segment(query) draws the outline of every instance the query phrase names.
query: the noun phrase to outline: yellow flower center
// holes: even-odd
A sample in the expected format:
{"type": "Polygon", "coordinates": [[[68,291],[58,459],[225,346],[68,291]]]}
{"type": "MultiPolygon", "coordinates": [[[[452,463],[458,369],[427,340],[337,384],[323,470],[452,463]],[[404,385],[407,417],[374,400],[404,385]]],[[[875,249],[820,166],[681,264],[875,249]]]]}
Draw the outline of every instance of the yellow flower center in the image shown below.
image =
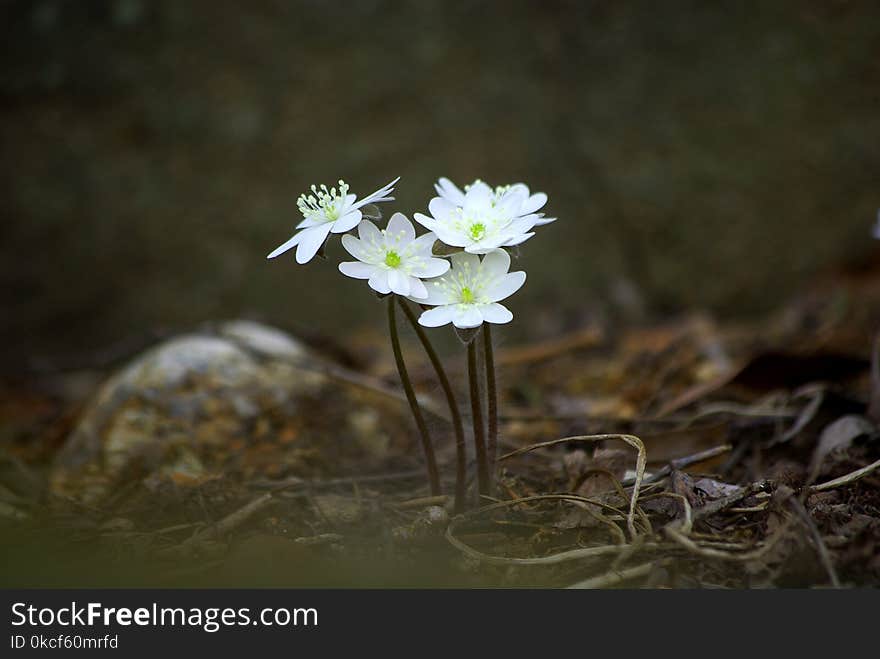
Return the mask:
{"type": "Polygon", "coordinates": [[[401,262],[401,258],[396,251],[391,250],[386,253],[385,259],[385,263],[388,267],[392,268],[396,268],[400,266],[401,262]]]}
{"type": "Polygon", "coordinates": [[[469,230],[470,235],[472,239],[476,240],[480,240],[485,235],[486,229],[485,223],[480,222],[472,224],[469,230]]]}
{"type": "Polygon", "coordinates": [[[475,302],[475,298],[474,294],[469,287],[463,287],[461,290],[461,297],[464,304],[470,304],[475,302]]]}

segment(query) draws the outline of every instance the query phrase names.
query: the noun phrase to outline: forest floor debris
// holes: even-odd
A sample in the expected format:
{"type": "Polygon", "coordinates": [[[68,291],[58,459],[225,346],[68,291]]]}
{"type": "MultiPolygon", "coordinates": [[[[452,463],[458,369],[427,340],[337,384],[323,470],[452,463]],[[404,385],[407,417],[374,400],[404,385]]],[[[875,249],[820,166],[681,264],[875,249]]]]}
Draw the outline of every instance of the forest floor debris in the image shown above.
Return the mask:
{"type": "MultiPolygon", "coordinates": [[[[336,450],[343,436],[304,448],[308,433],[332,431],[336,420],[309,421],[308,406],[292,417],[286,407],[265,408],[279,419],[250,419],[234,432],[255,434],[219,447],[210,471],[126,471],[123,484],[104,497],[89,499],[52,491],[49,478],[53,462],[87,406],[88,396],[58,380],[80,374],[44,374],[4,380],[0,420],[0,508],[4,585],[119,585],[477,586],[632,587],[843,587],[880,585],[880,433],[871,404],[880,398],[874,335],[880,326],[880,302],[854,291],[850,308],[827,308],[808,295],[766,322],[725,326],[698,316],[630,329],[582,328],[543,343],[499,351],[504,399],[498,485],[493,498],[478,499],[471,482],[471,508],[462,515],[452,515],[453,442],[448,420],[433,416],[446,495],[429,496],[415,443],[365,444],[356,453],[336,450]],[[369,471],[358,458],[364,451],[373,456],[369,471]]],[[[386,359],[379,358],[354,377],[358,387],[387,405],[401,405],[386,359]]],[[[345,422],[352,432],[374,433],[378,422],[367,411],[345,422]]],[[[429,369],[414,361],[420,398],[433,400],[429,369]]],[[[190,383],[180,391],[196,400],[190,383]]],[[[186,463],[199,466],[200,453],[186,463]]]]}

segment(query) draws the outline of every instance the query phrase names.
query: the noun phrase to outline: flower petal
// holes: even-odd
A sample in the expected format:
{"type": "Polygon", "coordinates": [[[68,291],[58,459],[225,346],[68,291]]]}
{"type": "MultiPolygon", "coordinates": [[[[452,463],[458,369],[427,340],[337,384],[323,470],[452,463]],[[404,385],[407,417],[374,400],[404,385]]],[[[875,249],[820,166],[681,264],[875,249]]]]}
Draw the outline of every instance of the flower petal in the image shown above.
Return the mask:
{"type": "Polygon", "coordinates": [[[553,222],[558,219],[554,217],[543,217],[543,214],[539,214],[539,218],[536,220],[535,225],[540,226],[548,224],[553,222]]]}
{"type": "Polygon", "coordinates": [[[433,231],[437,223],[434,219],[423,214],[419,213],[415,213],[413,217],[414,217],[415,221],[431,231],[433,231]]]}
{"type": "Polygon", "coordinates": [[[296,259],[297,263],[304,264],[310,261],[321,248],[330,232],[332,226],[330,222],[310,228],[306,229],[301,232],[302,238],[297,246],[296,259]]]}
{"type": "Polygon", "coordinates": [[[362,211],[355,209],[349,211],[333,223],[331,231],[337,234],[349,231],[359,224],[362,218],[362,211]]]}
{"type": "Polygon", "coordinates": [[[491,303],[478,306],[480,313],[484,321],[489,323],[500,324],[508,323],[513,319],[513,315],[507,308],[500,304],[496,303],[491,303]]]}
{"type": "Polygon", "coordinates": [[[432,232],[429,232],[415,239],[409,247],[411,254],[423,254],[429,256],[432,254],[433,246],[437,239],[437,235],[432,232]]]}
{"type": "Polygon", "coordinates": [[[382,236],[381,232],[376,225],[369,221],[363,220],[358,226],[358,237],[367,244],[375,242],[382,243],[382,236]]]}
{"type": "Polygon", "coordinates": [[[494,196],[494,192],[487,184],[481,181],[475,181],[468,190],[465,196],[465,206],[470,208],[488,206],[491,202],[494,196]]]}
{"type": "Polygon", "coordinates": [[[536,214],[532,214],[515,219],[504,231],[509,235],[522,234],[531,230],[540,217],[536,214]]]}
{"type": "Polygon", "coordinates": [[[278,247],[269,254],[267,255],[267,259],[271,259],[276,257],[296,246],[302,239],[303,230],[293,236],[287,241],[278,247]]]}
{"type": "Polygon", "coordinates": [[[373,275],[369,278],[368,285],[377,292],[383,294],[387,294],[391,292],[391,290],[388,284],[388,271],[377,268],[374,270],[373,275]]]}
{"type": "Polygon", "coordinates": [[[418,320],[419,324],[428,327],[438,327],[452,322],[455,311],[454,305],[443,305],[423,312],[418,320]]]}
{"type": "Polygon", "coordinates": [[[342,236],[341,242],[344,249],[352,256],[360,261],[368,262],[369,258],[369,251],[362,240],[360,240],[349,234],[347,234],[342,236]]]}
{"type": "Polygon", "coordinates": [[[338,265],[339,269],[341,273],[351,278],[364,280],[370,278],[376,270],[375,266],[374,266],[358,261],[354,262],[343,262],[338,265]]]}
{"type": "Polygon", "coordinates": [[[435,189],[440,196],[456,206],[464,206],[465,195],[452,181],[442,176],[435,185],[435,189]]]}
{"type": "Polygon", "coordinates": [[[510,296],[522,287],[526,279],[526,274],[523,270],[507,274],[492,284],[486,292],[486,296],[493,302],[498,302],[510,296]]]}
{"type": "Polygon", "coordinates": [[[504,194],[495,207],[509,217],[513,218],[523,214],[520,210],[528,197],[520,190],[515,191],[511,190],[504,194]]]}
{"type": "Polygon", "coordinates": [[[532,195],[522,204],[520,211],[521,216],[533,213],[537,211],[547,203],[548,199],[547,194],[540,192],[532,195]]]}
{"type": "Polygon", "coordinates": [[[409,296],[411,299],[415,299],[423,301],[428,297],[428,292],[423,282],[418,277],[409,276],[410,291],[409,296]]]}
{"type": "Polygon", "coordinates": [[[414,241],[416,235],[414,227],[408,218],[400,212],[393,214],[388,223],[386,230],[386,237],[390,240],[398,240],[402,246],[414,241]]]}
{"type": "Polygon", "coordinates": [[[476,305],[458,305],[454,307],[453,324],[460,329],[466,329],[480,326],[483,322],[482,316],[476,305]]]}
{"type": "Polygon", "coordinates": [[[465,251],[472,254],[486,254],[498,248],[509,240],[513,234],[505,232],[490,239],[485,239],[466,246],[465,251]]]}
{"type": "Polygon", "coordinates": [[[429,203],[429,211],[436,220],[444,223],[449,221],[451,215],[455,210],[456,206],[446,199],[439,197],[433,197],[429,203]]]}
{"type": "Polygon", "coordinates": [[[408,296],[410,293],[410,289],[409,276],[397,269],[388,270],[387,279],[390,290],[395,293],[402,296],[408,296]]]}
{"type": "Polygon", "coordinates": [[[422,278],[428,278],[437,277],[447,272],[450,268],[450,264],[447,260],[438,258],[428,258],[417,266],[413,267],[409,269],[411,275],[422,278]]]}
{"type": "Polygon", "coordinates": [[[448,305],[454,303],[454,296],[450,288],[445,285],[443,278],[438,279],[425,282],[427,293],[427,297],[419,301],[423,303],[434,306],[448,305]]]}
{"type": "Polygon", "coordinates": [[[433,230],[439,240],[449,246],[456,247],[464,247],[472,242],[472,239],[462,231],[450,228],[438,222],[433,226],[433,230]]]}
{"type": "Polygon", "coordinates": [[[367,204],[393,200],[393,197],[387,197],[393,190],[393,186],[400,180],[399,176],[383,187],[351,205],[353,209],[358,209],[367,204]]]}
{"type": "Polygon", "coordinates": [[[533,232],[529,232],[524,234],[519,235],[512,238],[508,241],[504,243],[504,246],[509,246],[507,247],[518,245],[524,242],[536,234],[533,232]]]}
{"type": "Polygon", "coordinates": [[[530,197],[530,190],[528,186],[521,182],[519,183],[511,184],[505,194],[520,194],[526,199],[530,197]]]}
{"type": "Polygon", "coordinates": [[[449,256],[452,266],[452,268],[456,270],[461,269],[468,269],[475,273],[480,264],[480,260],[478,256],[464,252],[458,252],[449,256]]]}
{"type": "Polygon", "coordinates": [[[481,272],[485,277],[495,279],[507,274],[511,262],[509,254],[505,251],[501,249],[496,249],[486,254],[481,263],[481,272]]]}
{"type": "Polygon", "coordinates": [[[326,215],[322,212],[317,213],[313,213],[308,217],[304,219],[298,224],[296,226],[297,229],[308,228],[321,224],[327,221],[326,215]]]}

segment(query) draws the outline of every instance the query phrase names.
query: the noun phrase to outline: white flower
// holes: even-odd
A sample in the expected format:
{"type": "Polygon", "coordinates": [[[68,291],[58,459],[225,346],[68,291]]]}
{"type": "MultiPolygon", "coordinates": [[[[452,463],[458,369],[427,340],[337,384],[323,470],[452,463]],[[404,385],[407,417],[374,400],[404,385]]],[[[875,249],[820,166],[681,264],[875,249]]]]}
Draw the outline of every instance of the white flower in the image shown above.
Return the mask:
{"type": "Polygon", "coordinates": [[[431,232],[417,238],[413,224],[402,213],[395,213],[391,218],[386,229],[382,232],[371,222],[364,220],[358,226],[359,239],[349,234],[342,237],[342,246],[359,261],[340,263],[339,270],[344,274],[355,279],[366,279],[373,290],[383,294],[391,292],[417,300],[424,300],[429,295],[421,278],[436,277],[446,272],[451,265],[444,259],[432,257],[432,249],[436,236],[431,232]]]}
{"type": "Polygon", "coordinates": [[[492,189],[480,180],[469,187],[458,205],[442,197],[434,197],[429,204],[430,217],[418,213],[414,216],[417,221],[436,234],[440,241],[450,246],[463,248],[467,253],[484,254],[499,247],[517,245],[535,234],[528,231],[534,226],[538,216],[533,213],[524,217],[517,216],[523,203],[521,192],[497,198],[492,189]]]}
{"type": "Polygon", "coordinates": [[[497,249],[486,254],[481,261],[478,256],[462,252],[450,256],[452,267],[447,274],[425,283],[428,290],[427,299],[416,301],[436,307],[422,313],[419,319],[420,324],[427,327],[437,327],[451,322],[460,329],[478,327],[484,322],[501,324],[510,322],[514,316],[509,310],[499,303],[520,289],[526,280],[526,273],[521,271],[509,273],[510,257],[505,250],[497,249]]]}
{"type": "Polygon", "coordinates": [[[355,194],[348,194],[349,186],[342,180],[338,181],[339,188],[327,189],[326,185],[311,186],[311,194],[302,194],[296,203],[304,218],[295,228],[302,229],[286,242],[270,253],[267,258],[274,258],[296,246],[296,260],[300,265],[312,260],[331,232],[337,234],[349,231],[358,225],[362,218],[361,208],[368,204],[390,201],[395,198],[388,196],[399,179],[398,177],[375,192],[358,201],[355,194]]]}
{"type": "MultiPolygon", "coordinates": [[[[516,217],[521,218],[537,213],[538,218],[535,223],[536,226],[544,225],[556,220],[556,218],[549,218],[538,212],[547,202],[548,198],[546,194],[541,192],[531,194],[529,187],[523,183],[518,183],[496,187],[493,192],[495,204],[499,204],[505,196],[517,196],[522,199],[522,206],[514,213],[516,217]]],[[[447,178],[441,177],[434,187],[440,197],[457,206],[463,206],[466,195],[451,181],[447,178]]],[[[472,185],[481,182],[477,180],[472,185]]]]}

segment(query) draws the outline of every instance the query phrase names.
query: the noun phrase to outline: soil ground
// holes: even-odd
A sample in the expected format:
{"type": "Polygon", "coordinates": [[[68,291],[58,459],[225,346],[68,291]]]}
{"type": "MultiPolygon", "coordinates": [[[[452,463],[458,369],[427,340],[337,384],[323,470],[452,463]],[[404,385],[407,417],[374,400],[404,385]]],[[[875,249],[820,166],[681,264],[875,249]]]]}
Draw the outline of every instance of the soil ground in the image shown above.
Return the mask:
{"type": "MultiPolygon", "coordinates": [[[[880,375],[872,349],[880,322],[880,260],[819,281],[775,313],[758,322],[721,324],[701,313],[636,325],[590,325],[539,343],[500,346],[497,355],[502,391],[499,471],[494,496],[477,502],[471,482],[470,511],[453,516],[447,497],[428,497],[414,429],[411,448],[391,457],[387,470],[365,473],[329,451],[313,460],[314,472],[250,480],[221,474],[196,482],[157,482],[146,474],[133,474],[129,486],[93,506],[51,495],[46,483],[53,459],[109,366],[6,380],[0,413],[4,448],[0,474],[3,586],[43,585],[552,586],[698,587],[703,588],[869,586],[880,585],[880,375]]],[[[360,348],[338,348],[368,381],[396,387],[393,364],[383,343],[366,338],[360,348]]],[[[416,384],[427,399],[440,395],[411,335],[407,347],[416,384]]],[[[449,427],[440,419],[433,422],[447,493],[453,487],[449,427]]],[[[452,359],[450,375],[457,383],[465,374],[452,359]]]]}

